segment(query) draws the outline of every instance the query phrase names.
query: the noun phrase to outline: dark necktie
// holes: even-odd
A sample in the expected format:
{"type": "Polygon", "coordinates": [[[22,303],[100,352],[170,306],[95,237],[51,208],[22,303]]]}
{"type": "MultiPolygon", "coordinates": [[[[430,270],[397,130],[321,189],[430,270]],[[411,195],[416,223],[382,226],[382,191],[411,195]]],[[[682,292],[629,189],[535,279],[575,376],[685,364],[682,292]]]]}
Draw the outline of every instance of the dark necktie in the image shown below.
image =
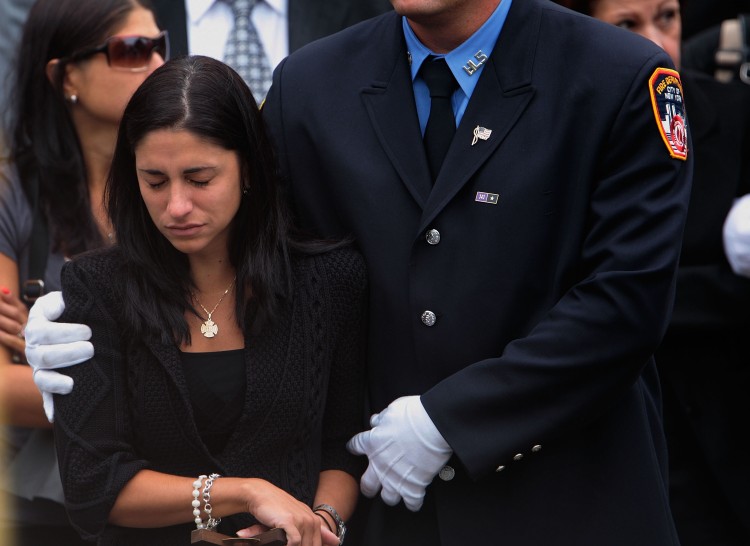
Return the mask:
{"type": "Polygon", "coordinates": [[[271,84],[272,72],[270,64],[260,41],[257,31],[252,22],[251,15],[253,9],[259,0],[226,0],[233,10],[235,20],[233,28],[228,38],[224,54],[224,62],[234,68],[249,86],[258,104],[263,101],[271,84]]]}
{"type": "Polygon", "coordinates": [[[453,138],[456,128],[451,102],[451,98],[458,85],[444,58],[436,59],[430,55],[423,63],[420,69],[421,74],[429,89],[431,100],[430,112],[423,139],[427,157],[433,181],[437,178],[444,158],[453,138]]]}

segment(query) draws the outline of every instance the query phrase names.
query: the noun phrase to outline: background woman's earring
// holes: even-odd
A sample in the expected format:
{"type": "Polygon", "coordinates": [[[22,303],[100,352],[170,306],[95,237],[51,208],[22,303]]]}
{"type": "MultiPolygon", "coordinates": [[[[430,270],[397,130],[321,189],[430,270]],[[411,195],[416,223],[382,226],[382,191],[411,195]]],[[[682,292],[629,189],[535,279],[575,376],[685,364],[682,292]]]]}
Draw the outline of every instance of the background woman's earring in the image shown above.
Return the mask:
{"type": "Polygon", "coordinates": [[[76,94],[73,94],[68,97],[68,101],[72,104],[77,104],[78,100],[78,98],[76,94]]]}
{"type": "Polygon", "coordinates": [[[244,194],[242,195],[247,195],[248,191],[247,187],[246,189],[245,187],[242,192],[244,194]]]}

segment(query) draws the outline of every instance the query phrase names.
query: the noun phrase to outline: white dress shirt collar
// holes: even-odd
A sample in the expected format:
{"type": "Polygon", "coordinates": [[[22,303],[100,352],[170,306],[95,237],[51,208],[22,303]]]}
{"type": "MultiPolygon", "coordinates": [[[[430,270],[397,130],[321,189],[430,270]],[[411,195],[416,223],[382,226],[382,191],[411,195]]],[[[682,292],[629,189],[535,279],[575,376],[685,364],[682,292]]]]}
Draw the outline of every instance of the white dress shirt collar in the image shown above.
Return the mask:
{"type": "MultiPolygon", "coordinates": [[[[199,23],[200,19],[211,9],[214,4],[223,0],[186,0],[186,5],[187,15],[191,24],[195,25],[199,23]]],[[[259,0],[266,4],[281,17],[286,17],[288,8],[288,0],[259,0]]]]}

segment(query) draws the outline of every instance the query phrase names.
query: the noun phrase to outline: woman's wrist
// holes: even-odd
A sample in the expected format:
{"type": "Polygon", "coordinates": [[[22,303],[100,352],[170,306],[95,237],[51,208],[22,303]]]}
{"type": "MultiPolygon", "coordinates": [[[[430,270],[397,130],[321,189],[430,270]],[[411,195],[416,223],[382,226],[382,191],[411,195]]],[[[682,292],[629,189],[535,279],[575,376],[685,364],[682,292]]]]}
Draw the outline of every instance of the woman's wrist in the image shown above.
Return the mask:
{"type": "Polygon", "coordinates": [[[240,484],[240,492],[243,503],[243,510],[251,514],[255,514],[267,497],[267,490],[268,486],[276,488],[271,483],[266,480],[259,478],[243,478],[240,484]]]}
{"type": "Polygon", "coordinates": [[[255,505],[255,499],[254,495],[257,491],[257,484],[252,482],[264,481],[251,478],[223,477],[214,481],[210,493],[210,502],[212,506],[212,514],[214,518],[218,518],[230,516],[234,514],[248,512],[252,513],[252,509],[255,505]]]}
{"type": "Polygon", "coordinates": [[[332,531],[340,540],[340,544],[342,543],[345,535],[346,529],[345,523],[334,507],[325,503],[315,505],[312,511],[316,514],[325,518],[325,519],[328,524],[329,518],[333,525],[332,531]]]}
{"type": "Polygon", "coordinates": [[[337,534],[337,528],[336,523],[330,515],[326,512],[322,510],[317,510],[313,512],[317,515],[317,516],[321,518],[327,527],[332,533],[337,534]]]}

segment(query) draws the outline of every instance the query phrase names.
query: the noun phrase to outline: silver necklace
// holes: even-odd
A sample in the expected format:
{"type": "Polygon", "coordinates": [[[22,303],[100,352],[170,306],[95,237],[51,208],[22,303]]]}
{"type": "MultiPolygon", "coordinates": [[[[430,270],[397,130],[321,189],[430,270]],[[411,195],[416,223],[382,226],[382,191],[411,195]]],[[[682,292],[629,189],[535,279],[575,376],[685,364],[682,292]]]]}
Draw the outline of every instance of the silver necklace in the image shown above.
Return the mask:
{"type": "Polygon", "coordinates": [[[218,325],[212,321],[212,315],[228,293],[232,288],[236,280],[236,275],[230,284],[224,292],[218,301],[210,311],[207,310],[193,293],[193,296],[195,300],[207,315],[207,319],[201,324],[201,332],[204,337],[209,338],[215,337],[218,332],[218,325]]]}

